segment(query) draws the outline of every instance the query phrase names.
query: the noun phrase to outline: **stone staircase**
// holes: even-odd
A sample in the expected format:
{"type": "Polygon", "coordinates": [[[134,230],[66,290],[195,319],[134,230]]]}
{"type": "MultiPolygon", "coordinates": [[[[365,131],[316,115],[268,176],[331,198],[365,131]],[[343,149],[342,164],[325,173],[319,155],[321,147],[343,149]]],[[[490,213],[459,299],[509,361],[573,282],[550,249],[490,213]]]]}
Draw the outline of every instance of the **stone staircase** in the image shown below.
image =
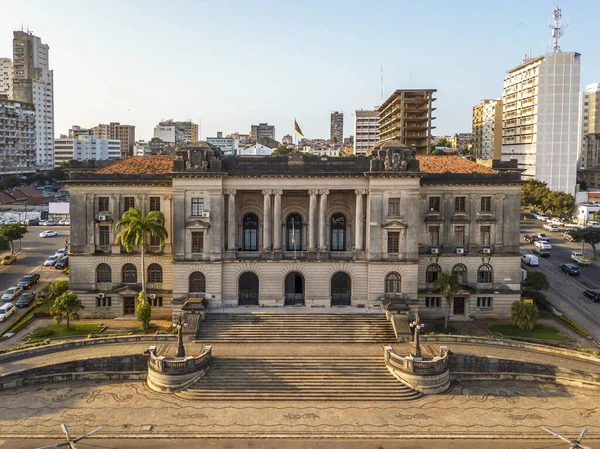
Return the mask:
{"type": "Polygon", "coordinates": [[[422,394],[405,386],[391,375],[380,357],[356,355],[358,356],[271,356],[267,358],[247,357],[240,358],[216,357],[206,376],[187,389],[175,394],[182,399],[216,401],[255,401],[259,400],[280,401],[337,401],[412,400],[420,398],[422,394]]]}
{"type": "Polygon", "coordinates": [[[200,322],[196,335],[196,341],[209,344],[216,344],[220,342],[243,343],[314,343],[325,344],[348,343],[392,343],[396,341],[393,329],[390,323],[383,314],[304,313],[261,313],[246,314],[208,314],[204,320],[200,322]]]}

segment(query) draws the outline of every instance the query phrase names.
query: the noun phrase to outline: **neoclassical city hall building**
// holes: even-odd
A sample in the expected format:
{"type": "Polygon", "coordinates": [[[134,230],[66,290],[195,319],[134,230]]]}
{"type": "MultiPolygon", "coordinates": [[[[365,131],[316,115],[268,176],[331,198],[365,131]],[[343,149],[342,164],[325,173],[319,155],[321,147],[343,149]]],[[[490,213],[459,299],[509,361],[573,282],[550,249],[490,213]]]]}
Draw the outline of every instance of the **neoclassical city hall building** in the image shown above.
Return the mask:
{"type": "Polygon", "coordinates": [[[441,272],[456,275],[462,289],[451,298],[450,319],[509,315],[511,303],[520,299],[519,215],[520,207],[520,172],[500,172],[455,156],[415,156],[415,150],[392,140],[376,145],[367,156],[331,158],[308,155],[288,157],[223,156],[218,148],[199,141],[172,156],[130,157],[93,169],[70,172],[71,208],[70,284],[85,305],[84,316],[107,317],[133,316],[144,270],[154,318],[176,316],[189,298],[205,297],[209,308],[256,306],[267,308],[286,307],[326,308],[337,307],[370,308],[380,306],[385,299],[392,299],[424,317],[443,317],[445,300],[433,284],[441,272]],[[139,253],[128,253],[115,242],[117,220],[131,207],[146,213],[156,209],[164,212],[168,237],[164,245],[150,238],[143,268],[139,253]]]}

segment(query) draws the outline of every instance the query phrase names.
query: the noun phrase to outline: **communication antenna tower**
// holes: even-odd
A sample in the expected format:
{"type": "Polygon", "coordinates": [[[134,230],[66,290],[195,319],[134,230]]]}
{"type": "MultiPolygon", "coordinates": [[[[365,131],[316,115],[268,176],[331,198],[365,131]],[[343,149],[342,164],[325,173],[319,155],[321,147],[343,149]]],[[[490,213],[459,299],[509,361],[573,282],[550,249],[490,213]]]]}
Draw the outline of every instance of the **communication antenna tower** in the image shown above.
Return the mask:
{"type": "Polygon", "coordinates": [[[554,43],[554,52],[561,52],[559,42],[564,33],[564,29],[569,25],[562,26],[562,12],[559,6],[557,5],[553,8],[552,23],[549,25],[552,30],[552,36],[554,43]]]}

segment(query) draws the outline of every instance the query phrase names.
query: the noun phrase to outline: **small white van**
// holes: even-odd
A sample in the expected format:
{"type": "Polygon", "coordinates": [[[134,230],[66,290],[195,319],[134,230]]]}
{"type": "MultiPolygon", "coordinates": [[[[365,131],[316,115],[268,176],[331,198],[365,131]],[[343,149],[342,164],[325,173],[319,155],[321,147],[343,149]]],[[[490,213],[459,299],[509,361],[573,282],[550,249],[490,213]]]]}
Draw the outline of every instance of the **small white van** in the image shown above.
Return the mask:
{"type": "Polygon", "coordinates": [[[537,266],[539,265],[539,261],[538,257],[532,254],[525,254],[521,256],[521,258],[522,262],[530,266],[537,266]]]}
{"type": "Polygon", "coordinates": [[[0,307],[0,322],[4,321],[10,316],[14,313],[14,306],[12,303],[8,303],[3,305],[0,307]]]}

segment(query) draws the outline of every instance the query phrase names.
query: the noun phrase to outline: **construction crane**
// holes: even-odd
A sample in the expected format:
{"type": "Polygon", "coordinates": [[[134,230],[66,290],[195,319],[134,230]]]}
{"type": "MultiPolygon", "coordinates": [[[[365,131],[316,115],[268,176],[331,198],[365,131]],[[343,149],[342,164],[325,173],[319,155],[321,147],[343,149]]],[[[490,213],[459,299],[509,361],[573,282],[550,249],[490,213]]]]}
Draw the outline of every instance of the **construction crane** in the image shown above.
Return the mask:
{"type": "Polygon", "coordinates": [[[42,447],[38,449],[52,449],[62,447],[69,446],[69,449],[77,449],[75,443],[84,439],[88,437],[101,430],[102,430],[102,426],[91,431],[80,437],[72,438],[69,433],[67,426],[63,423],[61,427],[66,436],[67,440],[66,442],[59,443],[49,446],[42,447]]]}
{"type": "Polygon", "coordinates": [[[570,444],[569,449],[592,449],[591,447],[584,445],[580,444],[581,440],[585,437],[588,431],[588,428],[583,428],[578,438],[576,439],[569,439],[547,428],[542,426],[543,430],[555,436],[565,442],[570,444]]]}

